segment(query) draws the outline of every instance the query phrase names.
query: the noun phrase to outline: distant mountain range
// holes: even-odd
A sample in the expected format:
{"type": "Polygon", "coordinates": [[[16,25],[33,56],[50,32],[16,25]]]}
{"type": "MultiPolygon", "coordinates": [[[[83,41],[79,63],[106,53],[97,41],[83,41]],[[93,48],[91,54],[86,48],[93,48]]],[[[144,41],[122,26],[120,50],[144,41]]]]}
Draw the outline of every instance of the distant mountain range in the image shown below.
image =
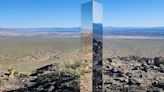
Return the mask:
{"type": "Polygon", "coordinates": [[[118,35],[133,36],[164,36],[164,27],[159,27],[145,28],[140,28],[126,27],[107,27],[105,28],[104,29],[105,35],[118,35]]]}
{"type": "MultiPolygon", "coordinates": [[[[77,27],[73,28],[0,28],[0,36],[40,36],[57,37],[68,37],[72,36],[76,37],[80,36],[80,27],[77,27]]],[[[104,36],[131,36],[135,37],[139,36],[146,37],[157,37],[164,38],[164,27],[150,27],[148,28],[144,27],[146,28],[124,27],[104,27],[104,32],[103,30],[104,36]]]]}
{"type": "Polygon", "coordinates": [[[41,36],[46,37],[68,37],[72,36],[76,37],[74,36],[79,36],[80,30],[80,28],[76,27],[78,28],[0,28],[0,36],[6,36],[4,37],[9,36],[16,37],[20,36],[18,37],[22,36],[29,37],[33,36],[38,37],[43,37],[41,36]]]}

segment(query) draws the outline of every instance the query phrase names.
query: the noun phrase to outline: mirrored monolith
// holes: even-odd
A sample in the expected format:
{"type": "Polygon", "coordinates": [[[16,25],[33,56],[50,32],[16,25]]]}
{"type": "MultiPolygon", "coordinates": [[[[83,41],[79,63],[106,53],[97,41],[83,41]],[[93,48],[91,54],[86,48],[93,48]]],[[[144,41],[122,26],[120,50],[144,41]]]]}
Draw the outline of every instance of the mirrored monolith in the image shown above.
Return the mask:
{"type": "Polygon", "coordinates": [[[82,76],[81,77],[80,85],[81,87],[81,92],[102,92],[102,63],[103,55],[102,57],[103,41],[103,23],[102,25],[103,19],[103,7],[100,3],[95,1],[89,0],[88,1],[84,0],[86,2],[83,2],[81,10],[81,50],[83,54],[82,55],[82,62],[87,62],[88,64],[88,70],[89,68],[91,72],[87,73],[82,76]],[[84,83],[85,85],[85,86],[83,85],[84,83]],[[86,87],[88,88],[85,88],[86,87]]]}

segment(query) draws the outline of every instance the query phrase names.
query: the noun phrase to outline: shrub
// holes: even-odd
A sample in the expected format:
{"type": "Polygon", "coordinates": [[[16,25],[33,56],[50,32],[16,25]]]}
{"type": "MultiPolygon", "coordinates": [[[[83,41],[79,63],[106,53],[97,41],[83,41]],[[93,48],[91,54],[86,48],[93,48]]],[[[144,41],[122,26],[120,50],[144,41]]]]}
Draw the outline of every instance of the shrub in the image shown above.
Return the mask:
{"type": "Polygon", "coordinates": [[[27,76],[27,75],[19,72],[12,67],[10,65],[9,69],[8,67],[9,77],[23,77],[27,76]]]}
{"type": "Polygon", "coordinates": [[[65,73],[70,73],[70,74],[78,76],[83,75],[86,73],[89,73],[90,72],[88,68],[89,64],[87,61],[76,61],[75,63],[71,64],[68,62],[66,62],[64,63],[65,67],[64,69],[65,73]]]}

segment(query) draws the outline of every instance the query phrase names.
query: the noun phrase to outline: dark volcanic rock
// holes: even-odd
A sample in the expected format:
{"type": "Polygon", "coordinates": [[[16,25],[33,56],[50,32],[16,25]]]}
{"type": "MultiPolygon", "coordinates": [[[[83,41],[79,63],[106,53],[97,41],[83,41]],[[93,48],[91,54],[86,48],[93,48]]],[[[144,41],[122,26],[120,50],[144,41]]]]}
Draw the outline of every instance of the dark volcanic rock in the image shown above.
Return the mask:
{"type": "Polygon", "coordinates": [[[152,85],[154,85],[156,87],[164,89],[164,80],[160,80],[157,82],[152,83],[152,85]]]}
{"type": "Polygon", "coordinates": [[[30,76],[36,76],[43,73],[47,71],[54,71],[59,69],[58,65],[56,64],[49,64],[51,65],[47,65],[45,66],[40,68],[33,71],[30,76]]]}
{"type": "Polygon", "coordinates": [[[107,92],[163,92],[164,90],[164,83],[161,81],[164,80],[164,75],[163,71],[164,71],[163,59],[160,57],[153,58],[139,57],[135,56],[131,56],[129,57],[122,57],[112,58],[108,58],[104,60],[104,75],[103,79],[104,83],[104,91],[107,92]]]}
{"type": "Polygon", "coordinates": [[[25,85],[20,88],[12,90],[9,91],[11,92],[79,92],[80,88],[79,87],[79,76],[75,75],[71,74],[73,73],[66,72],[61,70],[57,64],[50,64],[52,65],[47,65],[43,67],[33,71],[29,76],[29,80],[24,83],[24,84],[25,85]]]}
{"type": "MultiPolygon", "coordinates": [[[[31,91],[42,91],[41,87],[42,88],[44,89],[44,91],[49,92],[55,92],[53,91],[60,92],[75,92],[79,91],[79,76],[76,76],[69,73],[63,72],[65,71],[53,70],[52,68],[48,68],[50,69],[50,72],[46,71],[49,73],[41,74],[36,78],[33,80],[31,81],[36,85],[31,86],[30,85],[27,89],[31,91]]],[[[55,68],[53,69],[57,69],[59,68],[55,68]]],[[[50,67],[52,67],[51,65],[50,67]]],[[[56,65],[55,67],[57,67],[56,65]]]]}
{"type": "Polygon", "coordinates": [[[155,57],[154,60],[154,65],[158,66],[159,68],[160,64],[164,65],[164,57],[155,57]]]}
{"type": "Polygon", "coordinates": [[[129,81],[129,83],[127,84],[132,85],[140,85],[140,82],[139,84],[138,80],[130,78],[129,81]]]}

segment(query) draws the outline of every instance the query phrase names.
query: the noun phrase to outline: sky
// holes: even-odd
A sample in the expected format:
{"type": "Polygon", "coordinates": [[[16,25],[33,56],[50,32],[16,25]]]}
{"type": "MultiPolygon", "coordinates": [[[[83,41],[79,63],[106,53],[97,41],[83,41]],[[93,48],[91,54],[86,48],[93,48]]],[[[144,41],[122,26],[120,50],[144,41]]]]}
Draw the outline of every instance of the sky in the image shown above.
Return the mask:
{"type": "MultiPolygon", "coordinates": [[[[79,27],[81,24],[81,8],[82,0],[0,0],[0,27],[11,28],[26,28],[47,27],[63,27],[67,28],[74,27],[79,27]]],[[[97,0],[97,1],[102,3],[104,8],[103,15],[103,22],[104,26],[125,27],[159,27],[164,26],[164,0],[97,0]]]]}

